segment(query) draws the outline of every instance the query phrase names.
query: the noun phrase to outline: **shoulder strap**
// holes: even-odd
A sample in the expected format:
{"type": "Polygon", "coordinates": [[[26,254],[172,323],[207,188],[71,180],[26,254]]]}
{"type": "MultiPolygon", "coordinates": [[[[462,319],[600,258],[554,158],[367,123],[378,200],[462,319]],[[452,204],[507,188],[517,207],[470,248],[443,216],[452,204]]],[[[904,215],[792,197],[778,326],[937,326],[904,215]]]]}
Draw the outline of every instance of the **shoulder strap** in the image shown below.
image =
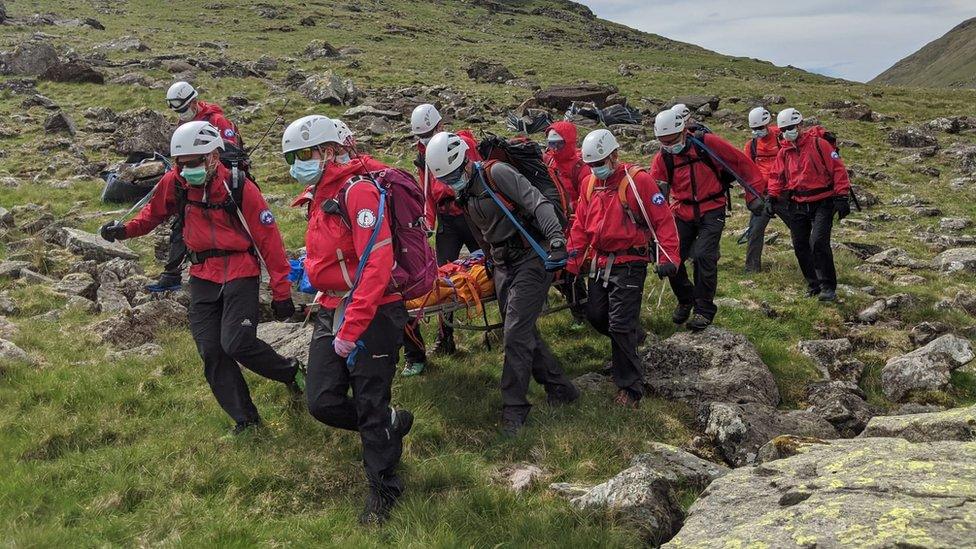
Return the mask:
{"type": "Polygon", "coordinates": [[[693,144],[700,161],[704,162],[713,172],[721,185],[726,185],[722,180],[720,169],[715,164],[712,160],[710,154],[698,143],[703,143],[703,139],[696,134],[696,138],[693,144]]]}
{"type": "Polygon", "coordinates": [[[661,153],[666,169],[669,184],[673,184],[674,180],[675,162],[672,154],[662,151],[661,153]]]}
{"type": "Polygon", "coordinates": [[[834,179],[833,172],[827,164],[824,154],[820,145],[822,139],[816,136],[814,143],[821,161],[822,166],[824,169],[826,174],[829,178],[831,182],[831,189],[834,185],[834,179]]]}
{"type": "Polygon", "coordinates": [[[485,177],[485,186],[492,192],[493,196],[497,196],[509,211],[513,211],[516,209],[516,205],[502,192],[498,188],[491,174],[491,168],[497,164],[497,160],[492,159],[481,163],[482,170],[481,170],[485,177]]]}
{"type": "Polygon", "coordinates": [[[597,179],[596,176],[591,174],[587,181],[586,186],[585,195],[587,202],[591,199],[594,189],[597,183],[597,179]]]}
{"type": "Polygon", "coordinates": [[[750,156],[754,163],[758,156],[758,138],[754,137],[751,141],[750,146],[750,156]]]}
{"type": "MultiPolygon", "coordinates": [[[[629,209],[626,197],[626,191],[629,185],[629,181],[633,179],[639,173],[646,170],[639,166],[630,166],[626,172],[626,176],[622,178],[618,186],[618,199],[625,209],[629,209]]],[[[640,202],[640,197],[636,195],[636,186],[635,184],[634,189],[636,199],[640,202]]]]}

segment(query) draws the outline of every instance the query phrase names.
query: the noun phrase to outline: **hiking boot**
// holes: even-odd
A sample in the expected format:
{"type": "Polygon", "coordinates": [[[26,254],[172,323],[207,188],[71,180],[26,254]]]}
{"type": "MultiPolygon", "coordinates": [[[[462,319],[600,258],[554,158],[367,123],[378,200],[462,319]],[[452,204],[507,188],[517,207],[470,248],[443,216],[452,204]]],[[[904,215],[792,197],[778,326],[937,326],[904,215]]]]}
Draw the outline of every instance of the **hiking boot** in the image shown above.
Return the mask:
{"type": "Polygon", "coordinates": [[[457,349],[453,337],[451,338],[438,338],[435,342],[430,352],[433,355],[438,355],[447,356],[457,354],[457,349]]]}
{"type": "Polygon", "coordinates": [[[510,438],[516,437],[524,425],[524,421],[513,418],[503,418],[500,430],[500,432],[503,437],[510,438]]]}
{"type": "Polygon", "coordinates": [[[820,287],[817,287],[813,288],[809,288],[806,293],[806,297],[817,297],[821,293],[821,289],[820,287]]]}
{"type": "Polygon", "coordinates": [[[426,362],[413,362],[407,364],[402,371],[401,375],[404,377],[409,377],[416,376],[422,374],[425,370],[426,366],[426,362]]]}
{"type": "Polygon", "coordinates": [[[164,275],[155,283],[145,286],[146,291],[150,293],[157,293],[175,291],[180,290],[182,286],[180,277],[171,277],[164,275]]]}
{"type": "Polygon", "coordinates": [[[640,399],[635,397],[631,392],[626,389],[620,389],[614,399],[615,404],[622,407],[634,409],[638,409],[640,405],[640,399]]]}
{"type": "Polygon", "coordinates": [[[702,315],[696,313],[691,320],[688,321],[686,325],[688,329],[694,332],[698,332],[703,330],[709,326],[713,321],[702,315]]]}
{"type": "Polygon", "coordinates": [[[305,377],[306,367],[298,358],[291,358],[291,364],[296,370],[294,379],[290,383],[286,383],[289,392],[295,399],[299,398],[304,394],[306,383],[305,377]]]}
{"type": "Polygon", "coordinates": [[[384,524],[389,518],[391,512],[396,503],[396,498],[384,496],[371,487],[365,502],[364,508],[359,517],[360,524],[364,526],[376,526],[384,524]]]}
{"type": "Polygon", "coordinates": [[[236,423],[234,427],[227,433],[219,438],[222,440],[232,440],[236,438],[256,432],[259,427],[260,427],[261,423],[260,419],[255,419],[236,423]]]}
{"type": "Polygon", "coordinates": [[[679,304],[674,310],[672,315],[672,319],[673,323],[678,325],[683,324],[690,318],[693,307],[693,304],[679,304]]]}
{"type": "Polygon", "coordinates": [[[505,437],[513,437],[517,435],[524,425],[531,408],[530,406],[512,406],[503,408],[502,415],[502,419],[500,432],[505,437]]]}
{"type": "Polygon", "coordinates": [[[821,291],[819,295],[818,300],[822,302],[831,302],[836,301],[837,297],[836,290],[832,288],[826,288],[821,291]]]}
{"type": "Polygon", "coordinates": [[[567,405],[579,399],[580,395],[580,391],[574,384],[570,383],[569,385],[564,385],[558,386],[551,391],[553,392],[547,392],[547,403],[551,406],[556,406],[567,405]]]}
{"type": "Polygon", "coordinates": [[[408,410],[396,410],[391,408],[392,415],[391,424],[391,431],[395,434],[402,440],[411,430],[414,420],[414,415],[408,410]]]}

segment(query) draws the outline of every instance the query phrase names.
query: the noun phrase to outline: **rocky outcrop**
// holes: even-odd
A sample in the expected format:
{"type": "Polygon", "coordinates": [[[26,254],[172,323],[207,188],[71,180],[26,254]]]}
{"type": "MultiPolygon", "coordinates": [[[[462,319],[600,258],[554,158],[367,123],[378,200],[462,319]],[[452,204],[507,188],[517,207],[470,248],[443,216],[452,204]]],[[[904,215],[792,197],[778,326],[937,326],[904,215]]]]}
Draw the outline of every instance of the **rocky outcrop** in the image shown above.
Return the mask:
{"type": "Polygon", "coordinates": [[[296,357],[304,363],[308,364],[309,345],[312,335],[313,327],[311,322],[303,327],[302,323],[268,322],[258,324],[257,337],[267,343],[280,354],[287,357],[296,357]]]}
{"type": "Polygon", "coordinates": [[[797,345],[798,350],[812,360],[825,379],[832,380],[848,381],[857,383],[864,369],[864,364],[859,361],[848,356],[853,350],[853,346],[850,340],[846,338],[841,339],[800,341],[797,345]]]}
{"type": "Polygon", "coordinates": [[[130,155],[140,153],[150,155],[155,152],[168,156],[172,125],[163,115],[149,108],[140,108],[126,111],[120,114],[118,127],[112,136],[115,151],[122,155],[130,155]]]}
{"type": "Polygon", "coordinates": [[[971,273],[976,273],[976,248],[953,248],[944,251],[936,256],[932,262],[933,268],[948,273],[952,273],[960,271],[965,271],[971,273]]]}
{"type": "Polygon", "coordinates": [[[155,341],[156,337],[161,330],[183,327],[188,324],[187,309],[173,300],[158,300],[139,306],[96,324],[92,329],[96,333],[100,334],[103,341],[119,349],[128,349],[155,341]]]}
{"type": "Polygon", "coordinates": [[[97,261],[106,261],[112,258],[118,258],[134,260],[140,256],[120,242],[109,242],[94,234],[71,228],[64,228],[66,246],[68,250],[85,258],[97,261]]]}
{"type": "Polygon", "coordinates": [[[745,336],[714,326],[700,332],[680,332],[657,344],[649,346],[643,357],[645,365],[645,383],[663,398],[685,401],[695,405],[703,405],[714,401],[734,403],[756,403],[772,406],[779,404],[779,392],[771,372],[761,359],[755,348],[745,336]]]}
{"type": "Polygon", "coordinates": [[[913,442],[950,441],[976,441],[976,406],[967,407],[938,412],[904,415],[875,417],[867,425],[861,436],[866,437],[898,437],[913,442]]]}
{"type": "Polygon", "coordinates": [[[500,63],[489,61],[473,61],[466,69],[468,77],[478,82],[487,83],[495,83],[499,84],[511,80],[515,79],[515,75],[506,67],[500,63]]]}
{"type": "Polygon", "coordinates": [[[821,417],[831,424],[837,430],[841,437],[849,438],[857,435],[862,432],[870,419],[877,413],[866,401],[866,396],[856,383],[840,381],[825,381],[811,384],[807,387],[806,398],[810,405],[809,411],[821,417]]]}
{"type": "Polygon", "coordinates": [[[937,338],[926,345],[909,353],[889,360],[883,368],[881,374],[882,389],[887,397],[894,401],[901,401],[916,391],[931,391],[944,390],[948,385],[952,371],[964,365],[975,358],[970,341],[951,334],[947,334],[937,338]]]}
{"type": "Polygon", "coordinates": [[[536,102],[541,106],[565,112],[574,102],[591,102],[602,108],[606,106],[607,98],[618,91],[615,87],[597,84],[582,84],[566,86],[554,86],[537,91],[534,95],[536,102]]]}
{"type": "Polygon", "coordinates": [[[756,403],[734,404],[715,402],[710,404],[704,416],[705,435],[709,437],[727,463],[737,467],[754,463],[761,446],[778,436],[786,434],[825,439],[838,438],[838,433],[830,423],[823,418],[809,411],[802,410],[780,411],[770,406],[756,403]]]}
{"type": "Polygon", "coordinates": [[[644,452],[634,457],[631,462],[631,466],[643,466],[654,470],[666,478],[676,486],[694,488],[698,490],[703,490],[715,479],[728,474],[729,468],[723,465],[707,461],[681,449],[667,444],[656,442],[649,442],[645,445],[644,452]]]}
{"type": "Polygon", "coordinates": [[[896,438],[865,438],[825,442],[800,442],[794,456],[736,470],[712,483],[700,499],[691,507],[682,529],[664,548],[731,547],[970,547],[976,537],[976,442],[943,442],[916,444],[896,438]]]}
{"type": "Polygon", "coordinates": [[[317,103],[336,105],[354,105],[358,101],[362,94],[352,81],[342,77],[330,70],[320,75],[309,75],[302,84],[298,87],[298,91],[308,99],[317,103]]]}

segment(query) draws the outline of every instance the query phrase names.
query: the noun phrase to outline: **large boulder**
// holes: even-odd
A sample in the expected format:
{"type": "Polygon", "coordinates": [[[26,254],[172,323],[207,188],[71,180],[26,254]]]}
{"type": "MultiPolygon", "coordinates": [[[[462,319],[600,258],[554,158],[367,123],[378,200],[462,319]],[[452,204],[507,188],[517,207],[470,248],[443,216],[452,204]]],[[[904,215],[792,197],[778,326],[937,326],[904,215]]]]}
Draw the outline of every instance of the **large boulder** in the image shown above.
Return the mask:
{"type": "Polygon", "coordinates": [[[889,143],[894,147],[913,148],[924,148],[938,145],[938,141],[935,137],[923,133],[917,129],[913,128],[905,128],[907,129],[894,130],[890,132],[887,138],[889,143]]]}
{"type": "Polygon", "coordinates": [[[664,548],[734,547],[971,547],[976,536],[976,442],[944,442],[917,444],[894,438],[866,438],[815,443],[799,443],[796,455],[750,468],[738,469],[712,483],[690,509],[682,529],[664,548]]]}
{"type": "Polygon", "coordinates": [[[767,405],[755,403],[741,404],[732,404],[721,402],[712,402],[703,415],[706,436],[708,436],[728,463],[736,467],[754,463],[760,447],[776,437],[783,435],[793,435],[823,439],[838,438],[838,433],[830,423],[813,412],[801,410],[781,411],[767,405]]]}
{"type": "Polygon", "coordinates": [[[645,445],[644,452],[634,457],[631,462],[631,466],[642,466],[652,469],[666,478],[675,486],[690,487],[703,491],[713,480],[728,473],[729,468],[723,465],[707,461],[681,449],[667,444],[656,442],[649,442],[645,445]]]}
{"type": "Polygon", "coordinates": [[[798,350],[812,360],[825,379],[858,382],[865,365],[859,361],[848,356],[853,350],[853,346],[848,338],[829,340],[814,340],[800,341],[797,345],[798,350]]]}
{"type": "MultiPolygon", "coordinates": [[[[5,363],[11,361],[23,361],[25,362],[29,360],[28,354],[15,344],[0,337],[0,363],[5,363]]],[[[0,372],[2,372],[2,366],[0,366],[0,372]]]]}
{"type": "Polygon", "coordinates": [[[41,76],[50,68],[60,63],[57,52],[53,46],[43,41],[25,41],[18,45],[13,51],[0,54],[0,73],[28,76],[41,76]]]}
{"type": "Polygon", "coordinates": [[[777,405],[780,399],[779,392],[771,372],[761,359],[755,348],[745,336],[714,326],[700,332],[680,332],[661,342],[649,345],[643,356],[645,367],[645,382],[659,395],[668,399],[686,401],[696,406],[714,401],[736,403],[757,403],[773,406],[777,405]]]}
{"type": "Polygon", "coordinates": [[[85,258],[97,261],[107,261],[113,258],[117,258],[133,260],[139,258],[136,253],[120,242],[108,242],[97,235],[73,228],[64,228],[66,246],[68,250],[85,258]]]}
{"type": "Polygon", "coordinates": [[[79,296],[91,300],[95,300],[98,284],[92,275],[87,273],[69,273],[62,278],[54,287],[55,291],[71,296],[79,296]]]}
{"type": "Polygon", "coordinates": [[[303,327],[302,323],[268,322],[258,324],[257,337],[267,343],[283,356],[297,358],[304,363],[308,364],[309,347],[314,327],[309,323],[303,327]]]}
{"type": "Polygon", "coordinates": [[[937,338],[926,345],[907,354],[890,359],[883,368],[881,374],[882,389],[886,396],[893,401],[902,401],[914,391],[932,391],[943,390],[948,386],[951,372],[971,361],[975,356],[970,341],[951,334],[947,334],[937,338]]]}
{"type": "Polygon", "coordinates": [[[609,512],[619,520],[637,529],[646,542],[657,545],[673,536],[681,524],[681,511],[673,493],[671,482],[661,474],[645,466],[638,465],[629,468],[607,481],[594,487],[584,494],[573,499],[572,503],[576,508],[609,512]]]}
{"type": "Polygon", "coordinates": [[[607,98],[618,91],[616,87],[607,85],[585,83],[577,85],[555,86],[536,91],[534,97],[537,103],[541,106],[565,112],[573,102],[592,102],[601,108],[605,107],[607,98]]]}
{"type": "Polygon", "coordinates": [[[940,441],[976,441],[976,406],[971,406],[944,411],[918,414],[876,417],[871,420],[861,435],[863,437],[899,437],[914,443],[940,441]]]}
{"type": "Polygon", "coordinates": [[[298,91],[310,100],[319,103],[335,105],[353,105],[357,103],[362,94],[352,80],[344,78],[330,70],[322,74],[308,76],[302,84],[298,87],[298,91]]]}
{"type": "Polygon", "coordinates": [[[847,438],[855,436],[862,432],[870,419],[875,415],[875,411],[866,401],[866,396],[856,383],[840,381],[826,381],[810,384],[806,390],[806,399],[811,406],[809,411],[821,417],[833,425],[840,435],[847,438]]]}
{"type": "Polygon", "coordinates": [[[488,61],[473,61],[466,69],[469,78],[478,82],[487,83],[504,83],[507,81],[515,79],[515,75],[506,67],[500,63],[488,61]]]}
{"type": "Polygon", "coordinates": [[[105,84],[105,76],[101,73],[93,68],[90,64],[80,60],[68,60],[70,61],[56,63],[48,68],[41,76],[42,79],[58,82],[105,84]]]}
{"type": "Polygon", "coordinates": [[[114,317],[98,323],[92,328],[94,332],[100,334],[103,341],[119,349],[127,349],[153,342],[160,331],[188,325],[187,309],[175,301],[167,299],[163,299],[147,303],[126,311],[114,317]]]}
{"type": "Polygon", "coordinates": [[[168,156],[170,139],[173,127],[170,121],[160,113],[148,108],[141,108],[126,111],[120,114],[118,127],[112,137],[115,151],[121,155],[144,154],[151,154],[155,152],[168,156]]]}
{"type": "Polygon", "coordinates": [[[970,273],[976,273],[976,248],[953,248],[944,251],[936,256],[932,262],[933,268],[940,270],[947,273],[953,273],[959,271],[966,271],[970,273]]]}

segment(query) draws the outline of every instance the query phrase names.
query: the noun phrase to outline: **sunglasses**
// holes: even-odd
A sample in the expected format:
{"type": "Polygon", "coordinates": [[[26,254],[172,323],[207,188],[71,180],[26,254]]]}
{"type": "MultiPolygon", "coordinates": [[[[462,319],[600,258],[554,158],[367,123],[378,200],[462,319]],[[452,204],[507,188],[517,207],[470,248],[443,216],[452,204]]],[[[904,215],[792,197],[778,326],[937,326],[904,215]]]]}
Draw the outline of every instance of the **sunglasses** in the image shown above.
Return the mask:
{"type": "Polygon", "coordinates": [[[285,160],[288,165],[293,165],[296,160],[307,161],[312,159],[314,154],[314,148],[306,148],[295,151],[286,152],[284,155],[285,160]]]}
{"type": "Polygon", "coordinates": [[[601,167],[605,165],[610,161],[610,157],[608,157],[604,159],[599,161],[590,163],[586,163],[587,166],[591,168],[597,168],[601,167]]]}
{"type": "Polygon", "coordinates": [[[780,127],[781,131],[790,131],[796,129],[798,126],[798,124],[793,124],[795,125],[792,125],[781,128],[780,127]]]}
{"type": "Polygon", "coordinates": [[[196,168],[202,166],[206,161],[206,156],[199,157],[183,158],[178,158],[176,161],[177,165],[183,168],[196,168]]]}
{"type": "Polygon", "coordinates": [[[170,100],[166,100],[171,109],[178,113],[182,113],[189,109],[190,101],[186,101],[177,99],[170,100]]]}
{"type": "Polygon", "coordinates": [[[552,150],[557,151],[562,150],[565,145],[565,141],[551,140],[553,141],[547,141],[547,147],[552,150]]]}

